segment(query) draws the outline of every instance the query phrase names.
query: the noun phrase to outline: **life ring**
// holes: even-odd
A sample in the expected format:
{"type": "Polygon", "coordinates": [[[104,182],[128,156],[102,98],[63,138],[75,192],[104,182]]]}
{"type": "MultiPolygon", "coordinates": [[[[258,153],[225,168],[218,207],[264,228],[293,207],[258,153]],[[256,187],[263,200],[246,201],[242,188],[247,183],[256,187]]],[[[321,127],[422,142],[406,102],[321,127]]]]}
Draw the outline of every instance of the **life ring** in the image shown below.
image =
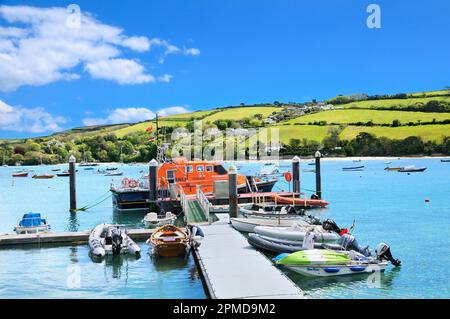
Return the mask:
{"type": "Polygon", "coordinates": [[[130,187],[133,188],[137,188],[139,185],[139,181],[135,180],[131,180],[130,183],[130,187]]]}
{"type": "Polygon", "coordinates": [[[121,184],[122,182],[122,187],[125,188],[129,187],[130,185],[130,179],[126,178],[123,178],[121,184]]]}

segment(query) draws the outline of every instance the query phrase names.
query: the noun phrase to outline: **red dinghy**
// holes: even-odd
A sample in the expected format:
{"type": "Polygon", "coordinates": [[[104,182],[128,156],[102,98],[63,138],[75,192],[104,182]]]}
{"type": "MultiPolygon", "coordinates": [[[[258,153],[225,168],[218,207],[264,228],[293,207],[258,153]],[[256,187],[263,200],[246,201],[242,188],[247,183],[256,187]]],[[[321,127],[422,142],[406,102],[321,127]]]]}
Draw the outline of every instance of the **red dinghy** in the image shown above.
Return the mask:
{"type": "Polygon", "coordinates": [[[295,205],[309,207],[325,207],[330,204],[329,203],[329,202],[322,200],[318,199],[298,198],[289,197],[285,197],[278,195],[272,195],[272,197],[278,204],[295,205]]]}
{"type": "Polygon", "coordinates": [[[28,172],[15,172],[17,173],[13,173],[12,176],[15,177],[26,177],[28,176],[28,172]]]}

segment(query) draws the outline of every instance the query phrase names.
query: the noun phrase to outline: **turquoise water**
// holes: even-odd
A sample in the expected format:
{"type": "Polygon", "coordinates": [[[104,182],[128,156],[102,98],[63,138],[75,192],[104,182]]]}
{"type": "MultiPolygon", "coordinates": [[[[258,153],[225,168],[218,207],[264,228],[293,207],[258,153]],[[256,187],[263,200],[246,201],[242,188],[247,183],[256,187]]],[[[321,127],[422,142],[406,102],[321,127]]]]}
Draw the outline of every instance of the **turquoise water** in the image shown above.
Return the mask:
{"type": "MultiPolygon", "coordinates": [[[[351,225],[356,219],[355,235],[360,244],[376,248],[378,243],[385,242],[390,245],[394,257],[402,260],[402,267],[395,270],[391,265],[381,277],[379,288],[367,285],[367,276],[359,276],[308,279],[297,274],[288,272],[289,276],[312,298],[450,298],[450,222],[450,163],[443,163],[438,159],[402,159],[392,161],[391,167],[409,165],[428,168],[425,172],[409,174],[382,170],[386,165],[383,160],[371,160],[355,163],[351,161],[322,161],[322,180],[323,198],[331,203],[328,209],[316,212],[323,218],[332,218],[342,227],[351,225]],[[366,165],[365,171],[343,172],[342,167],[355,166],[366,165]],[[426,203],[425,198],[429,198],[430,202],[426,203]]],[[[315,189],[315,174],[301,172],[302,188],[315,189]]],[[[276,186],[280,189],[288,189],[287,184],[280,181],[276,186]]],[[[301,169],[313,167],[301,163],[301,169]]]]}
{"type": "MultiPolygon", "coordinates": [[[[137,259],[131,256],[109,257],[99,263],[91,261],[88,245],[37,248],[24,246],[0,250],[0,298],[206,298],[192,255],[186,258],[155,258],[148,254],[148,245],[142,242],[138,242],[143,251],[141,258],[137,259]]],[[[25,212],[31,211],[40,212],[48,219],[53,231],[75,231],[92,229],[96,224],[107,222],[119,223],[133,228],[142,227],[142,214],[113,214],[111,198],[107,198],[104,202],[88,211],[70,214],[68,210],[68,177],[58,177],[48,180],[35,180],[30,177],[11,179],[11,173],[15,168],[0,167],[0,232],[12,232],[13,227],[25,212]]],[[[77,174],[77,189],[78,207],[91,203],[104,196],[109,189],[112,179],[80,168],[77,174]]],[[[129,177],[138,177],[142,175],[140,171],[148,169],[144,166],[124,166],[119,168],[129,177]]],[[[36,170],[29,175],[39,172],[49,172],[52,167],[29,167],[36,170]]],[[[122,177],[115,177],[119,183],[122,177]]]]}
{"type": "MultiPolygon", "coordinates": [[[[384,171],[384,161],[373,160],[356,163],[349,161],[322,161],[323,198],[331,202],[329,209],[314,211],[323,218],[332,218],[341,226],[349,226],[356,220],[355,234],[360,244],[369,244],[374,249],[379,242],[385,242],[391,245],[393,256],[402,260],[403,267],[396,269],[390,266],[380,278],[379,287],[368,286],[366,276],[353,276],[342,278],[321,278],[309,279],[293,273],[286,273],[312,298],[450,298],[450,292],[450,227],[450,163],[442,163],[437,159],[404,159],[392,161],[391,166],[404,165],[428,166],[424,173],[408,174],[384,171]],[[367,170],[360,172],[342,172],[341,167],[365,165],[367,170]]],[[[193,261],[190,256],[187,260],[155,260],[145,253],[138,261],[133,258],[123,258],[95,263],[89,258],[87,246],[1,249],[0,254],[0,298],[20,297],[71,298],[87,297],[146,298],[206,298],[193,261]],[[79,272],[79,286],[69,288],[72,275],[79,272]]],[[[49,221],[54,231],[91,229],[94,225],[104,222],[113,222],[140,228],[142,215],[114,215],[110,198],[91,210],[71,215],[68,211],[68,178],[56,178],[51,180],[15,179],[13,185],[11,175],[13,168],[0,167],[0,232],[10,232],[23,213],[29,211],[41,212],[49,221]]],[[[92,202],[104,195],[109,188],[111,178],[80,169],[78,176],[78,207],[92,202]]],[[[147,170],[146,166],[122,166],[121,170],[129,177],[139,177],[141,170],[147,170]]],[[[314,188],[314,173],[302,173],[302,187],[309,190],[314,188]]],[[[241,172],[253,172],[260,167],[256,164],[243,164],[241,172]]],[[[287,185],[280,177],[276,190],[289,190],[287,185]]],[[[32,167],[38,172],[49,172],[49,167],[32,167]]],[[[302,162],[301,168],[312,168],[302,162]]],[[[146,250],[145,243],[138,243],[146,250]]],[[[282,167],[283,172],[290,167],[282,167]]]]}

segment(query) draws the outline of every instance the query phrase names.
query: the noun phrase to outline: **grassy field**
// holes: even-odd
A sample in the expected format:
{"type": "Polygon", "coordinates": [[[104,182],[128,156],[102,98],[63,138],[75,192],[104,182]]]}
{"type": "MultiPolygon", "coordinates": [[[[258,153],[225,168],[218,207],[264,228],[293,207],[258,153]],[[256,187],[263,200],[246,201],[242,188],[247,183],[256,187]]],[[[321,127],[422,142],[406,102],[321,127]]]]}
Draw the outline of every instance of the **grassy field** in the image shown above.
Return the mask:
{"type": "Polygon", "coordinates": [[[380,110],[354,109],[348,109],[346,110],[341,110],[325,111],[309,115],[302,116],[288,121],[286,123],[294,124],[295,123],[301,123],[306,124],[321,121],[325,121],[328,123],[335,123],[344,124],[361,122],[365,123],[371,121],[376,124],[391,124],[393,120],[398,120],[402,123],[417,122],[419,121],[424,122],[431,122],[434,118],[437,121],[450,120],[450,113],[435,113],[417,112],[395,111],[380,110]]]}
{"type": "Polygon", "coordinates": [[[279,129],[279,136],[280,142],[285,144],[289,144],[289,141],[293,138],[302,140],[304,138],[321,142],[328,134],[328,130],[333,126],[326,126],[304,125],[281,125],[277,126],[269,127],[279,129]]]}
{"type": "MultiPolygon", "coordinates": [[[[147,128],[151,126],[155,129],[156,125],[154,121],[152,122],[144,122],[133,125],[114,131],[115,135],[119,138],[121,138],[126,135],[130,133],[139,132],[144,132],[147,128]]],[[[184,126],[185,122],[187,121],[179,120],[160,120],[159,119],[158,124],[161,128],[163,126],[172,127],[177,125],[184,126]]]]}
{"type": "Polygon", "coordinates": [[[420,98],[398,99],[374,100],[367,100],[355,102],[339,105],[340,107],[349,108],[364,108],[368,109],[370,108],[389,107],[398,106],[404,108],[410,105],[413,106],[420,103],[424,104],[432,100],[436,100],[441,101],[439,100],[450,102],[450,97],[428,97],[426,98],[420,98]]]}
{"type": "Polygon", "coordinates": [[[214,110],[201,111],[197,111],[188,113],[184,113],[160,118],[166,120],[181,120],[188,121],[192,119],[193,118],[195,119],[200,117],[205,116],[214,112],[218,110],[214,110]]]}
{"type": "Polygon", "coordinates": [[[274,112],[281,110],[281,107],[238,107],[236,108],[231,108],[223,109],[223,111],[213,114],[204,118],[204,121],[208,121],[213,122],[217,120],[223,120],[221,119],[230,120],[240,120],[246,117],[253,118],[255,114],[262,114],[263,118],[267,117],[274,112]]]}
{"type": "Polygon", "coordinates": [[[420,92],[412,93],[409,95],[414,96],[418,96],[420,97],[424,95],[426,96],[437,95],[446,95],[450,94],[450,89],[446,89],[448,90],[440,90],[432,91],[420,92]]]}
{"type": "Polygon", "coordinates": [[[386,137],[392,139],[403,139],[410,136],[417,136],[421,137],[425,141],[432,141],[441,142],[444,135],[450,136],[449,125],[424,125],[420,126],[408,126],[392,128],[393,127],[371,127],[349,126],[342,131],[339,138],[349,140],[355,138],[359,133],[364,132],[370,133],[375,135],[378,137],[386,137]]]}

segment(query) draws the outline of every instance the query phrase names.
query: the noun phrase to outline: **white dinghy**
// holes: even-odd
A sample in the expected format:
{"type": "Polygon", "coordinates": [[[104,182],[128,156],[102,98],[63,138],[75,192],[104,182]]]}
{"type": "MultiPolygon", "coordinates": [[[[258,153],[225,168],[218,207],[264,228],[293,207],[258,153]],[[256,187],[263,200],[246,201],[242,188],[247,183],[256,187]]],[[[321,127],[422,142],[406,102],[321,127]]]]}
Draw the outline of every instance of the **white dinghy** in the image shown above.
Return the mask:
{"type": "Polygon", "coordinates": [[[122,253],[126,253],[137,256],[140,256],[141,248],[129,237],[125,231],[122,231],[118,225],[106,224],[100,224],[93,229],[89,237],[89,244],[92,255],[96,257],[101,258],[108,254],[117,255],[122,253]]]}
{"type": "Polygon", "coordinates": [[[154,212],[150,212],[152,213],[149,213],[144,217],[143,222],[147,228],[154,228],[169,224],[172,225],[176,219],[176,215],[172,214],[171,212],[167,212],[164,216],[158,216],[158,214],[154,212]]]}

